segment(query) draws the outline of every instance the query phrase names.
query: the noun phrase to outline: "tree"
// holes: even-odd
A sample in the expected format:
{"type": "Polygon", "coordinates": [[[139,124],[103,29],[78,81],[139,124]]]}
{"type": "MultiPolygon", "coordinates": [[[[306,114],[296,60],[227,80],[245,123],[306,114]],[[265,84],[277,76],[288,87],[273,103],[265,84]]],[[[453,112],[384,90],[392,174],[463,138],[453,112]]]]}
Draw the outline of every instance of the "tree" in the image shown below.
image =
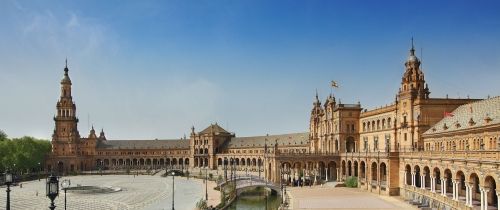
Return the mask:
{"type": "Polygon", "coordinates": [[[6,133],[2,130],[0,130],[0,141],[4,141],[8,140],[8,137],[6,133]]]}
{"type": "MultiPolygon", "coordinates": [[[[24,172],[35,171],[39,170],[38,163],[42,164],[46,155],[51,151],[51,146],[50,142],[46,140],[42,140],[31,137],[25,136],[25,137],[9,139],[7,138],[1,141],[0,142],[0,154],[2,154],[0,157],[0,172],[8,168],[16,171],[17,172],[24,172]]],[[[6,136],[5,133],[1,132],[5,135],[0,134],[0,136],[6,136]]]]}
{"type": "Polygon", "coordinates": [[[208,208],[206,200],[202,199],[200,199],[196,204],[196,209],[201,210],[207,210],[208,208]]]}
{"type": "Polygon", "coordinates": [[[352,176],[351,176],[347,178],[345,182],[346,187],[352,188],[356,188],[357,186],[357,178],[352,176]]]}

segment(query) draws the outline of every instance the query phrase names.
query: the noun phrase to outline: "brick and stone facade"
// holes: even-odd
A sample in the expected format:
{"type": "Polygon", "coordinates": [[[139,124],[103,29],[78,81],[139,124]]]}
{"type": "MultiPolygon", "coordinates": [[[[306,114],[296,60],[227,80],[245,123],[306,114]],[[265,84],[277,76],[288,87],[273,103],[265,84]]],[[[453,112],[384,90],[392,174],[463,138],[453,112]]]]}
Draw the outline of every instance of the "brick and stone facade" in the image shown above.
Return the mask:
{"type": "Polygon", "coordinates": [[[107,140],[103,130],[98,137],[93,128],[87,138],[81,137],[77,128],[76,107],[71,95],[71,84],[66,66],[61,86],[61,96],[57,104],[57,113],[55,117],[55,128],[52,140],[52,152],[46,161],[47,169],[62,173],[91,170],[98,168],[122,169],[127,168],[153,168],[163,167],[220,169],[229,164],[234,164],[236,170],[262,172],[265,178],[276,183],[285,182],[318,183],[324,181],[342,181],[349,177],[357,177],[361,189],[384,195],[399,195],[416,203],[437,208],[469,209],[477,207],[485,210],[487,205],[497,208],[498,200],[496,190],[500,172],[500,121],[500,101],[498,97],[484,100],[472,99],[432,98],[413,45],[404,66],[404,70],[400,85],[393,101],[388,105],[371,110],[363,109],[361,103],[343,104],[332,95],[328,95],[323,106],[317,93],[310,116],[309,132],[278,135],[268,135],[249,137],[239,137],[214,123],[199,132],[192,128],[189,139],[159,140],[107,140]]]}

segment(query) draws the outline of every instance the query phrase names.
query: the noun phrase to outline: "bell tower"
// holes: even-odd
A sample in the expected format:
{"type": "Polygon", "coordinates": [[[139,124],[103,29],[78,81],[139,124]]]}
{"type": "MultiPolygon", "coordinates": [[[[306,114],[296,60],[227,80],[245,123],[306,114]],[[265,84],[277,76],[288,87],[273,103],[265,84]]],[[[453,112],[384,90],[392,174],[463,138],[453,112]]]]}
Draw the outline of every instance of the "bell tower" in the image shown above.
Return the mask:
{"type": "Polygon", "coordinates": [[[426,83],[425,84],[424,74],[420,68],[421,66],[421,62],[417,56],[415,55],[415,51],[412,37],[412,45],[406,62],[405,63],[405,72],[403,76],[400,89],[399,94],[401,98],[422,99],[428,99],[430,94],[429,89],[426,83]]]}
{"type": "Polygon", "coordinates": [[[60,97],[56,105],[57,112],[54,118],[55,123],[55,127],[54,132],[52,136],[52,153],[61,156],[74,156],[78,154],[78,144],[80,137],[77,127],[78,119],[76,116],[76,106],[72,99],[71,89],[72,83],[69,77],[68,71],[67,60],[64,70],[64,75],[60,83],[61,84],[60,91],[60,97]]]}
{"type": "Polygon", "coordinates": [[[424,74],[421,69],[421,62],[417,56],[416,56],[412,37],[410,53],[405,63],[405,71],[402,80],[400,89],[396,99],[396,104],[397,108],[396,113],[397,125],[398,131],[395,135],[399,136],[398,146],[402,148],[409,148],[416,149],[420,147],[421,140],[420,136],[422,123],[421,120],[422,108],[421,103],[429,98],[430,91],[425,81],[424,74]]]}

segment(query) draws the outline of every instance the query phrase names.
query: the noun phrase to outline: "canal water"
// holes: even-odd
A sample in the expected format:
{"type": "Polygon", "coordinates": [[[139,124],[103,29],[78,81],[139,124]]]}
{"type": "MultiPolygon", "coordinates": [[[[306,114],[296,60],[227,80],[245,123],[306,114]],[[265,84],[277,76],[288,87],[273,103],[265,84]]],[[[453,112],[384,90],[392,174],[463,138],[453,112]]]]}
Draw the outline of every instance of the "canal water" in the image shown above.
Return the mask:
{"type": "Polygon", "coordinates": [[[274,210],[278,209],[281,201],[281,197],[273,193],[269,193],[268,191],[263,188],[258,188],[251,191],[243,192],[232,204],[229,208],[229,210],[266,210],[264,209],[270,210],[274,210]],[[267,196],[267,201],[265,200],[267,196]],[[267,203],[267,208],[265,207],[267,203]]]}

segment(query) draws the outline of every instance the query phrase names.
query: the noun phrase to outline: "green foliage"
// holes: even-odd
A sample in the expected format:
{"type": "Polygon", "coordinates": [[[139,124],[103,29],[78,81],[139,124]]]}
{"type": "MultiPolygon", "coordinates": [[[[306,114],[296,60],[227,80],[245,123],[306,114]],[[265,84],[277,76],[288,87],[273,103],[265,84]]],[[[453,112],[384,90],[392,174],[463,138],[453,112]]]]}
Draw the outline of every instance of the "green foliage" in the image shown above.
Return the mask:
{"type": "Polygon", "coordinates": [[[357,177],[355,177],[351,176],[347,178],[345,182],[346,187],[352,188],[356,188],[358,183],[357,177]]]}
{"type": "Polygon", "coordinates": [[[219,175],[217,178],[216,182],[219,183],[223,181],[223,179],[222,175],[219,175]]]}
{"type": "Polygon", "coordinates": [[[200,199],[196,204],[196,208],[200,210],[207,210],[208,208],[206,200],[202,199],[200,199]]]}
{"type": "Polygon", "coordinates": [[[50,142],[46,140],[42,140],[27,136],[19,138],[8,139],[6,134],[4,132],[0,132],[0,138],[2,139],[0,142],[0,154],[2,154],[0,157],[0,172],[8,168],[21,172],[38,171],[39,169],[39,164],[37,163],[43,164],[44,159],[47,154],[51,151],[51,146],[50,142]]]}
{"type": "Polygon", "coordinates": [[[221,195],[220,200],[221,198],[220,206],[224,206],[226,202],[226,194],[223,189],[221,192],[221,195]]]}
{"type": "Polygon", "coordinates": [[[213,174],[211,173],[210,172],[208,176],[211,181],[213,178],[213,174]]]}
{"type": "Polygon", "coordinates": [[[8,137],[6,133],[2,130],[0,130],[0,141],[4,141],[8,140],[8,137]]]}

